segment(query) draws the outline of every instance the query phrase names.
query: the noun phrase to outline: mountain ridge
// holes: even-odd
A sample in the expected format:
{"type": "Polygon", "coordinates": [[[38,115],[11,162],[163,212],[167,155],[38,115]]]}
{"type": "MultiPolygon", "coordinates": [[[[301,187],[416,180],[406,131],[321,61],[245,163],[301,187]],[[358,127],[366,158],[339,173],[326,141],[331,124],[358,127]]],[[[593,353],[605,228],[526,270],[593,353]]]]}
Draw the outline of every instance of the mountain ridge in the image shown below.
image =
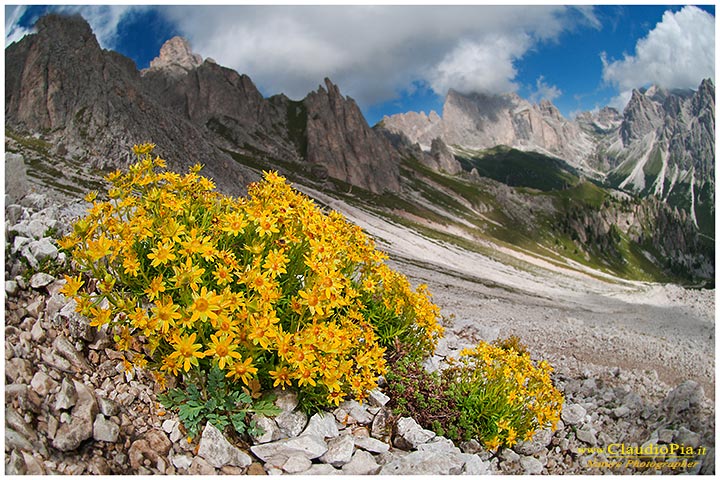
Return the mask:
{"type": "MultiPolygon", "coordinates": [[[[73,191],[83,190],[69,176],[74,167],[92,167],[98,182],[103,170],[115,169],[130,161],[130,145],[150,141],[158,144],[158,152],[174,170],[183,170],[192,163],[205,163],[205,171],[225,193],[241,194],[248,183],[259,178],[260,170],[279,170],[294,182],[327,190],[417,228],[470,248],[483,241],[516,248],[562,263],[575,262],[631,278],[666,280],[669,269],[681,276],[711,278],[714,265],[707,246],[698,240],[696,228],[678,208],[635,199],[635,207],[624,195],[594,186],[579,173],[589,167],[587,163],[576,167],[547,152],[498,151],[496,146],[485,150],[459,149],[438,137],[431,138],[426,152],[401,132],[395,133],[381,126],[370,129],[354,99],[342,95],[338,86],[328,79],[298,102],[280,94],[265,99],[249,77],[194,54],[184,39],[170,39],[148,69],[139,72],[129,58],[100,48],[82,17],[47,16],[38,22],[38,32],[6,48],[6,149],[31,155],[25,160],[42,169],[41,184],[61,184],[73,191]],[[669,225],[677,232],[664,241],[660,225],[669,225]],[[638,213],[620,218],[612,209],[638,213]],[[489,168],[492,159],[508,159],[489,168]]],[[[516,120],[500,107],[485,113],[484,122],[495,112],[513,129],[510,134],[527,141],[546,138],[548,149],[572,128],[549,101],[533,106],[516,96],[500,100],[515,106],[516,120]]],[[[615,134],[620,125],[610,109],[584,121],[598,134],[615,134]]],[[[458,122],[463,111],[473,108],[472,101],[453,93],[458,122]]],[[[428,124],[442,119],[432,114],[416,116],[428,124]]],[[[500,138],[475,133],[477,138],[500,138]]]]}

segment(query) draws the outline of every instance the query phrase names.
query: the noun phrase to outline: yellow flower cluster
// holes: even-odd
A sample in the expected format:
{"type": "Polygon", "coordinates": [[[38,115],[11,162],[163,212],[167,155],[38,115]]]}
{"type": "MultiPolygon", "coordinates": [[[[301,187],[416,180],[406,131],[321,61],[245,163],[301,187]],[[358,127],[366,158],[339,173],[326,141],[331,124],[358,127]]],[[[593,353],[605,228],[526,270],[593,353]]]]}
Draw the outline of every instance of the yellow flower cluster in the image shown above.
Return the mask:
{"type": "Polygon", "coordinates": [[[264,387],[299,387],[336,405],[349,394],[360,400],[376,385],[376,377],[386,371],[384,355],[389,333],[405,332],[426,348],[433,348],[443,329],[437,324],[438,310],[423,287],[414,292],[405,278],[384,265],[385,256],[374,248],[372,240],[335,210],[326,214],[308,198],[294,190],[275,172],[266,172],[262,181],[249,186],[247,198],[231,198],[215,193],[213,182],[198,174],[201,168],[198,164],[184,176],[165,170],[165,161],[152,155],[154,145],[144,144],[133,148],[139,159],[126,173],[115,172],[106,177],[111,186],[104,202],[93,192],[85,198],[91,204],[87,216],[74,223],[74,232],[59,243],[71,252],[82,274],[68,279],[62,292],[77,299],[78,311],[90,318],[92,326],[114,329],[116,342],[135,366],[153,365],[161,374],[178,375],[192,370],[207,371],[214,363],[230,378],[247,385],[259,380],[264,387]]]}
{"type": "Polygon", "coordinates": [[[513,447],[518,441],[531,439],[537,430],[550,427],[554,430],[560,417],[563,400],[561,392],[555,388],[551,379],[552,367],[544,360],[535,365],[527,351],[518,352],[514,349],[480,342],[475,349],[465,349],[460,352],[460,368],[453,369],[459,377],[455,380],[469,387],[465,397],[470,402],[478,402],[473,406],[482,412],[482,418],[491,420],[482,430],[482,440],[488,448],[494,450],[501,446],[513,447]]]}

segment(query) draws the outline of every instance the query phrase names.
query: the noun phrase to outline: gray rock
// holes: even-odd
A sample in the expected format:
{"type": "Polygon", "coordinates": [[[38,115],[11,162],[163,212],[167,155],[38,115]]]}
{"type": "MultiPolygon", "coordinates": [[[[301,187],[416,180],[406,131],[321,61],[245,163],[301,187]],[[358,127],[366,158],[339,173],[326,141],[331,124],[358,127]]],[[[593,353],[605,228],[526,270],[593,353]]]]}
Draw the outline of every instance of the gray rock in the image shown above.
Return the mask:
{"type": "Polygon", "coordinates": [[[675,416],[692,409],[700,406],[704,397],[704,391],[702,386],[696,382],[691,380],[687,380],[670,391],[663,402],[663,405],[670,415],[675,416]]]}
{"type": "Polygon", "coordinates": [[[30,332],[33,341],[37,343],[41,342],[45,337],[45,332],[42,326],[42,322],[39,318],[34,324],[30,332]]]}
{"type": "Polygon", "coordinates": [[[285,411],[276,417],[275,416],[275,421],[281,433],[287,437],[297,437],[303,430],[307,424],[308,421],[307,416],[303,411],[285,411]]]}
{"type": "Polygon", "coordinates": [[[74,382],[66,377],[62,381],[60,392],[56,395],[55,410],[58,411],[72,408],[76,404],[78,397],[74,382]]]}
{"type": "Polygon", "coordinates": [[[199,444],[198,455],[204,458],[208,463],[216,468],[220,468],[226,465],[242,467],[248,466],[253,462],[249,455],[233,445],[229,443],[223,435],[212,423],[208,422],[205,427],[199,444]]]}
{"type": "Polygon", "coordinates": [[[595,435],[593,431],[587,426],[586,426],[576,432],[577,439],[583,442],[593,446],[597,445],[597,440],[595,435]]]}
{"type": "Polygon", "coordinates": [[[62,336],[58,336],[53,343],[56,353],[57,353],[69,361],[73,367],[79,371],[84,371],[89,369],[88,365],[83,355],[79,352],[76,349],[68,339],[62,336]]]}
{"type": "Polygon", "coordinates": [[[22,452],[23,458],[27,469],[26,474],[29,475],[46,475],[46,470],[41,460],[40,460],[30,453],[28,452],[22,452]]]}
{"type": "MultiPolygon", "coordinates": [[[[27,247],[23,249],[23,254],[31,265],[35,268],[39,268],[41,262],[48,260],[53,260],[57,258],[58,254],[58,249],[49,238],[42,238],[39,240],[33,241],[28,244],[27,247]]],[[[50,284],[54,279],[47,283],[50,284]]]]}
{"type": "Polygon", "coordinates": [[[388,423],[388,415],[387,410],[381,409],[375,416],[372,423],[371,430],[371,436],[378,439],[384,439],[389,438],[391,433],[389,424],[388,423]]]}
{"type": "Polygon", "coordinates": [[[517,453],[512,449],[503,449],[501,456],[502,459],[510,463],[519,461],[521,457],[518,453],[517,453]]]}
{"type": "Polygon", "coordinates": [[[362,449],[372,453],[383,453],[389,451],[390,445],[384,442],[374,438],[370,437],[355,437],[355,446],[362,449]]]}
{"type": "Polygon", "coordinates": [[[35,447],[33,445],[26,437],[11,428],[7,427],[5,429],[5,448],[9,450],[14,449],[29,451],[34,451],[35,447]]]}
{"type": "Polygon", "coordinates": [[[12,253],[17,253],[22,251],[25,246],[29,245],[32,239],[22,235],[18,235],[13,239],[12,253]]]}
{"type": "Polygon", "coordinates": [[[298,401],[297,394],[288,390],[277,390],[277,388],[274,392],[276,396],[275,405],[279,408],[284,412],[292,412],[298,406],[298,401]]]}
{"type": "Polygon", "coordinates": [[[543,468],[543,464],[537,459],[533,457],[522,457],[520,460],[521,467],[523,468],[523,473],[526,475],[538,475],[542,473],[543,468]]]}
{"type": "Polygon", "coordinates": [[[407,417],[402,417],[396,422],[397,435],[395,438],[394,442],[397,447],[408,450],[415,449],[420,445],[428,442],[436,436],[434,432],[422,428],[413,418],[407,417]]]}
{"type": "Polygon", "coordinates": [[[93,426],[93,439],[96,441],[100,441],[114,443],[118,441],[120,430],[120,426],[107,419],[102,414],[98,414],[95,419],[93,426]]]}
{"type": "Polygon", "coordinates": [[[71,451],[76,449],[80,446],[82,442],[92,437],[93,433],[93,421],[83,417],[78,417],[70,416],[68,423],[61,424],[53,440],[52,445],[57,449],[63,451],[71,451]]]}
{"type": "Polygon", "coordinates": [[[30,286],[34,289],[39,289],[48,285],[52,283],[55,279],[53,276],[43,272],[38,272],[31,277],[30,282],[30,286]]]}
{"type": "MultiPolygon", "coordinates": [[[[13,449],[10,454],[8,461],[5,466],[5,475],[23,475],[27,474],[27,468],[22,454],[18,452],[18,450],[13,449]]],[[[6,448],[11,448],[6,444],[6,448]]],[[[6,438],[7,440],[7,433],[6,438]]]]}
{"type": "Polygon", "coordinates": [[[98,397],[97,400],[100,412],[104,415],[108,417],[116,416],[120,413],[120,409],[117,403],[114,401],[104,397],[98,397]]]}
{"type": "Polygon", "coordinates": [[[27,313],[33,318],[39,318],[41,312],[42,312],[44,305],[44,300],[42,296],[37,296],[39,297],[34,298],[30,301],[26,307],[27,313]]]}
{"type": "Polygon", "coordinates": [[[171,457],[171,461],[172,465],[179,469],[189,469],[192,464],[192,460],[189,456],[185,455],[178,455],[171,457]]]}
{"type": "Polygon", "coordinates": [[[168,419],[164,421],[163,420],[162,427],[163,431],[168,434],[171,434],[178,422],[177,420],[168,419]]]}
{"type": "Polygon", "coordinates": [[[17,153],[5,152],[5,194],[7,203],[15,203],[25,196],[29,191],[25,165],[23,156],[17,153]]]}
{"type": "Polygon", "coordinates": [[[661,443],[668,444],[672,443],[674,436],[677,432],[675,430],[667,429],[659,429],[657,433],[658,441],[661,443]]]}
{"type": "Polygon", "coordinates": [[[93,424],[98,411],[97,403],[93,392],[83,383],[73,380],[74,385],[77,393],[77,400],[67,423],[61,424],[53,440],[53,446],[59,450],[64,451],[69,451],[77,449],[82,442],[92,437],[93,433],[93,424]]]}
{"type": "Polygon", "coordinates": [[[296,474],[304,472],[311,468],[312,464],[311,460],[302,455],[296,454],[290,456],[283,464],[281,468],[287,473],[296,474]]]}
{"type": "Polygon", "coordinates": [[[188,470],[188,474],[193,475],[205,476],[208,475],[217,475],[216,469],[201,457],[195,457],[193,460],[191,465],[188,470]]]}
{"type": "Polygon", "coordinates": [[[378,407],[384,407],[390,400],[390,398],[378,389],[373,389],[369,394],[368,400],[372,404],[378,407]]]}
{"type": "Polygon", "coordinates": [[[328,413],[320,412],[315,414],[310,418],[306,427],[302,434],[303,435],[315,435],[324,438],[332,438],[337,437],[339,433],[335,417],[328,413]]]}
{"type": "Polygon", "coordinates": [[[74,338],[81,339],[88,342],[92,342],[94,339],[94,329],[89,326],[89,321],[86,317],[82,316],[75,311],[76,303],[74,300],[69,300],[65,306],[61,308],[57,315],[51,319],[57,325],[67,326],[70,334],[74,338]]]}
{"type": "Polygon", "coordinates": [[[381,467],[378,464],[372,454],[362,450],[356,450],[350,461],[341,467],[344,475],[374,475],[378,473],[381,467]]]}
{"type": "Polygon", "coordinates": [[[335,468],[328,464],[312,464],[311,468],[302,473],[307,476],[324,475],[334,475],[340,473],[341,471],[335,468]]]}
{"type": "Polygon", "coordinates": [[[16,281],[12,280],[6,280],[5,283],[5,291],[8,296],[14,296],[18,291],[18,284],[16,281]]]}
{"type": "Polygon", "coordinates": [[[13,429],[27,439],[33,441],[37,440],[37,436],[35,432],[31,427],[31,425],[26,422],[25,418],[18,413],[12,406],[6,406],[5,413],[5,422],[7,426],[13,429]]]}
{"type": "Polygon", "coordinates": [[[466,461],[471,455],[461,453],[455,454],[416,451],[394,460],[384,465],[379,472],[380,475],[457,475],[461,474],[466,461]]]}
{"type": "Polygon", "coordinates": [[[60,311],[68,302],[68,298],[61,294],[57,294],[50,295],[50,298],[46,301],[45,310],[45,318],[52,321],[60,311]]]}
{"type": "Polygon", "coordinates": [[[328,450],[319,459],[321,462],[333,465],[333,466],[338,468],[347,463],[351,460],[355,446],[355,438],[351,435],[347,434],[327,441],[328,450]]]}
{"type": "Polygon", "coordinates": [[[342,403],[334,413],[335,417],[341,424],[345,425],[358,423],[363,424],[370,424],[373,420],[374,417],[368,412],[367,408],[368,408],[367,404],[361,404],[354,400],[349,400],[342,403]]]}
{"type": "Polygon", "coordinates": [[[627,406],[626,405],[622,405],[618,407],[617,407],[612,410],[612,414],[614,418],[623,418],[627,416],[631,413],[631,409],[627,406]]]}
{"type": "Polygon", "coordinates": [[[251,448],[252,453],[263,461],[273,457],[282,456],[289,457],[294,454],[301,454],[310,460],[320,457],[328,450],[328,446],[320,437],[312,435],[304,435],[299,437],[253,446],[251,448]]]}
{"type": "Polygon", "coordinates": [[[489,462],[485,462],[477,455],[472,455],[466,462],[462,473],[465,475],[488,475],[490,466],[489,467],[489,462]]]}
{"type": "Polygon", "coordinates": [[[678,444],[696,448],[700,445],[701,439],[700,435],[690,430],[683,426],[681,426],[676,433],[673,438],[673,442],[678,444]]]}
{"type": "Polygon", "coordinates": [[[417,448],[418,451],[440,453],[461,453],[460,449],[456,447],[452,441],[444,437],[437,436],[430,441],[430,442],[418,445],[417,448]]]}
{"type": "Polygon", "coordinates": [[[30,384],[31,388],[39,395],[42,397],[46,396],[56,388],[58,384],[48,375],[42,371],[38,371],[33,377],[30,384]]]}
{"type": "Polygon", "coordinates": [[[568,425],[576,425],[582,422],[587,414],[586,409],[582,406],[578,404],[571,404],[565,403],[563,406],[561,417],[564,423],[568,425]]]}
{"type": "Polygon", "coordinates": [[[523,455],[531,456],[539,453],[549,445],[552,440],[553,432],[548,429],[537,431],[530,441],[525,441],[518,444],[513,448],[515,451],[523,455]]]}
{"type": "Polygon", "coordinates": [[[264,415],[254,414],[252,418],[256,425],[263,433],[259,435],[251,435],[254,444],[266,443],[280,439],[282,435],[279,428],[274,420],[264,415]]]}

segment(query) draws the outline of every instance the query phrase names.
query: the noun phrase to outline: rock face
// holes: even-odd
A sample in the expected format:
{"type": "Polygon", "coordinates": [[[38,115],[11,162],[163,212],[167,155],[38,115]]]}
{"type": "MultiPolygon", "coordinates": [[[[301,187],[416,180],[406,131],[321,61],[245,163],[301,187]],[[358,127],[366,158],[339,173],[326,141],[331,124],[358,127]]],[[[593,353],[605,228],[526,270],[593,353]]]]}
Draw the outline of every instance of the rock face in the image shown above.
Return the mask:
{"type": "Polygon", "coordinates": [[[584,165],[593,151],[593,145],[589,136],[576,125],[564,119],[550,102],[544,101],[537,106],[513,94],[499,95],[463,94],[451,89],[446,96],[441,119],[434,111],[429,116],[413,112],[383,117],[382,126],[392,132],[403,132],[413,143],[418,142],[422,146],[430,146],[433,139],[438,137],[449,145],[455,145],[477,150],[482,150],[501,145],[553,154],[576,166],[584,165]]]}
{"type": "Polygon", "coordinates": [[[184,38],[176,36],[170,39],[162,46],[158,57],[152,60],[149,69],[164,70],[172,74],[181,75],[186,73],[201,65],[202,61],[202,56],[192,53],[189,43],[184,38]]]}
{"type": "Polygon", "coordinates": [[[408,145],[417,144],[425,151],[432,150],[425,158],[417,150],[411,153],[433,169],[444,170],[438,163],[432,143],[437,137],[450,146],[474,150],[485,150],[501,145],[523,150],[530,150],[561,158],[569,164],[591,176],[606,175],[609,185],[645,196],[653,195],[674,206],[679,206],[688,211],[694,224],[708,235],[713,230],[714,204],[715,99],[713,82],[708,79],[702,82],[697,91],[670,91],[654,86],[646,90],[634,90],[631,99],[623,112],[607,107],[595,112],[583,112],[573,121],[565,120],[555,106],[548,101],[532,104],[514,94],[501,95],[463,94],[450,90],[446,97],[441,118],[437,113],[411,112],[383,118],[380,127],[395,136],[405,137],[408,145]]]}
{"type": "Polygon", "coordinates": [[[374,192],[399,190],[398,155],[382,135],[370,129],[354,101],[341,95],[337,86],[326,80],[327,90],[321,88],[300,102],[294,102],[282,95],[264,99],[250,78],[194,54],[186,40],[176,37],[167,41],[148,69],[140,73],[131,60],[115,52],[102,50],[86,21],[80,16],[47,15],[36,23],[37,32],[6,48],[6,126],[23,134],[51,131],[44,140],[58,146],[55,153],[103,168],[119,167],[117,159],[131,161],[130,148],[133,144],[150,141],[158,145],[158,153],[165,158],[172,169],[182,170],[199,161],[206,165],[205,174],[211,176],[220,188],[231,193],[241,193],[248,182],[258,177],[233,159],[228,151],[275,169],[278,162],[301,162],[309,173],[323,174],[374,192]]]}
{"type": "Polygon", "coordinates": [[[242,169],[224,153],[206,141],[202,131],[173,111],[164,108],[141,86],[139,73],[130,59],[111,51],[102,50],[86,21],[78,16],[47,15],[36,23],[37,32],[6,48],[6,125],[15,130],[25,132],[52,131],[52,143],[71,147],[71,155],[99,167],[119,167],[122,162],[131,160],[130,148],[136,143],[151,141],[159,145],[158,153],[165,156],[172,168],[184,170],[199,159],[213,158],[206,171],[223,186],[231,187],[246,182],[242,169]]]}
{"type": "Polygon", "coordinates": [[[605,131],[599,133],[596,160],[598,166],[608,171],[608,180],[613,186],[644,195],[653,195],[674,205],[690,204],[688,211],[694,224],[702,230],[710,231],[713,227],[709,219],[714,217],[715,107],[714,83],[706,78],[695,91],[671,91],[654,86],[646,90],[634,90],[621,118],[610,123],[605,131]]]}
{"type": "Polygon", "coordinates": [[[307,158],[309,162],[324,166],[331,177],[343,179],[349,183],[360,186],[374,192],[391,191],[399,191],[399,174],[397,160],[393,157],[391,145],[382,137],[370,129],[354,100],[342,96],[337,86],[325,78],[325,88],[321,87],[315,92],[310,93],[302,102],[307,110],[307,158]]]}

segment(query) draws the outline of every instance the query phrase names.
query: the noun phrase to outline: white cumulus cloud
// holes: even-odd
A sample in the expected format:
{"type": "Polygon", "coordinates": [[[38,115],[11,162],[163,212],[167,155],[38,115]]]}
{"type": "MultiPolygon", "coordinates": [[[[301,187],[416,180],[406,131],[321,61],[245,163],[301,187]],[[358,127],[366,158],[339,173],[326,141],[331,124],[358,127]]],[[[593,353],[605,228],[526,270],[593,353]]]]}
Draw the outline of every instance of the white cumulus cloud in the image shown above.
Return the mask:
{"type": "Polygon", "coordinates": [[[212,7],[198,6],[160,7],[160,12],[189,39],[194,50],[202,55],[250,76],[267,95],[282,92],[299,99],[318,86],[326,75],[341,86],[343,92],[365,106],[396,98],[415,82],[426,82],[437,94],[444,95],[448,88],[499,93],[517,89],[515,62],[530,49],[542,42],[556,40],[561,33],[579,27],[598,28],[591,8],[555,6],[362,6],[232,6],[212,7]]]}
{"type": "Polygon", "coordinates": [[[551,102],[555,99],[562,95],[562,92],[557,86],[548,84],[545,81],[544,76],[540,75],[536,80],[535,90],[529,97],[530,101],[537,103],[542,100],[547,100],[551,102]]]}
{"type": "Polygon", "coordinates": [[[624,108],[632,89],[653,84],[667,88],[696,88],[704,78],[714,78],[715,64],[715,20],[712,15],[694,6],[687,6],[675,13],[666,11],[662,19],[648,35],[637,42],[634,55],[625,55],[621,60],[609,60],[603,54],[603,80],[617,87],[621,93],[612,101],[620,108],[624,108]]]}

